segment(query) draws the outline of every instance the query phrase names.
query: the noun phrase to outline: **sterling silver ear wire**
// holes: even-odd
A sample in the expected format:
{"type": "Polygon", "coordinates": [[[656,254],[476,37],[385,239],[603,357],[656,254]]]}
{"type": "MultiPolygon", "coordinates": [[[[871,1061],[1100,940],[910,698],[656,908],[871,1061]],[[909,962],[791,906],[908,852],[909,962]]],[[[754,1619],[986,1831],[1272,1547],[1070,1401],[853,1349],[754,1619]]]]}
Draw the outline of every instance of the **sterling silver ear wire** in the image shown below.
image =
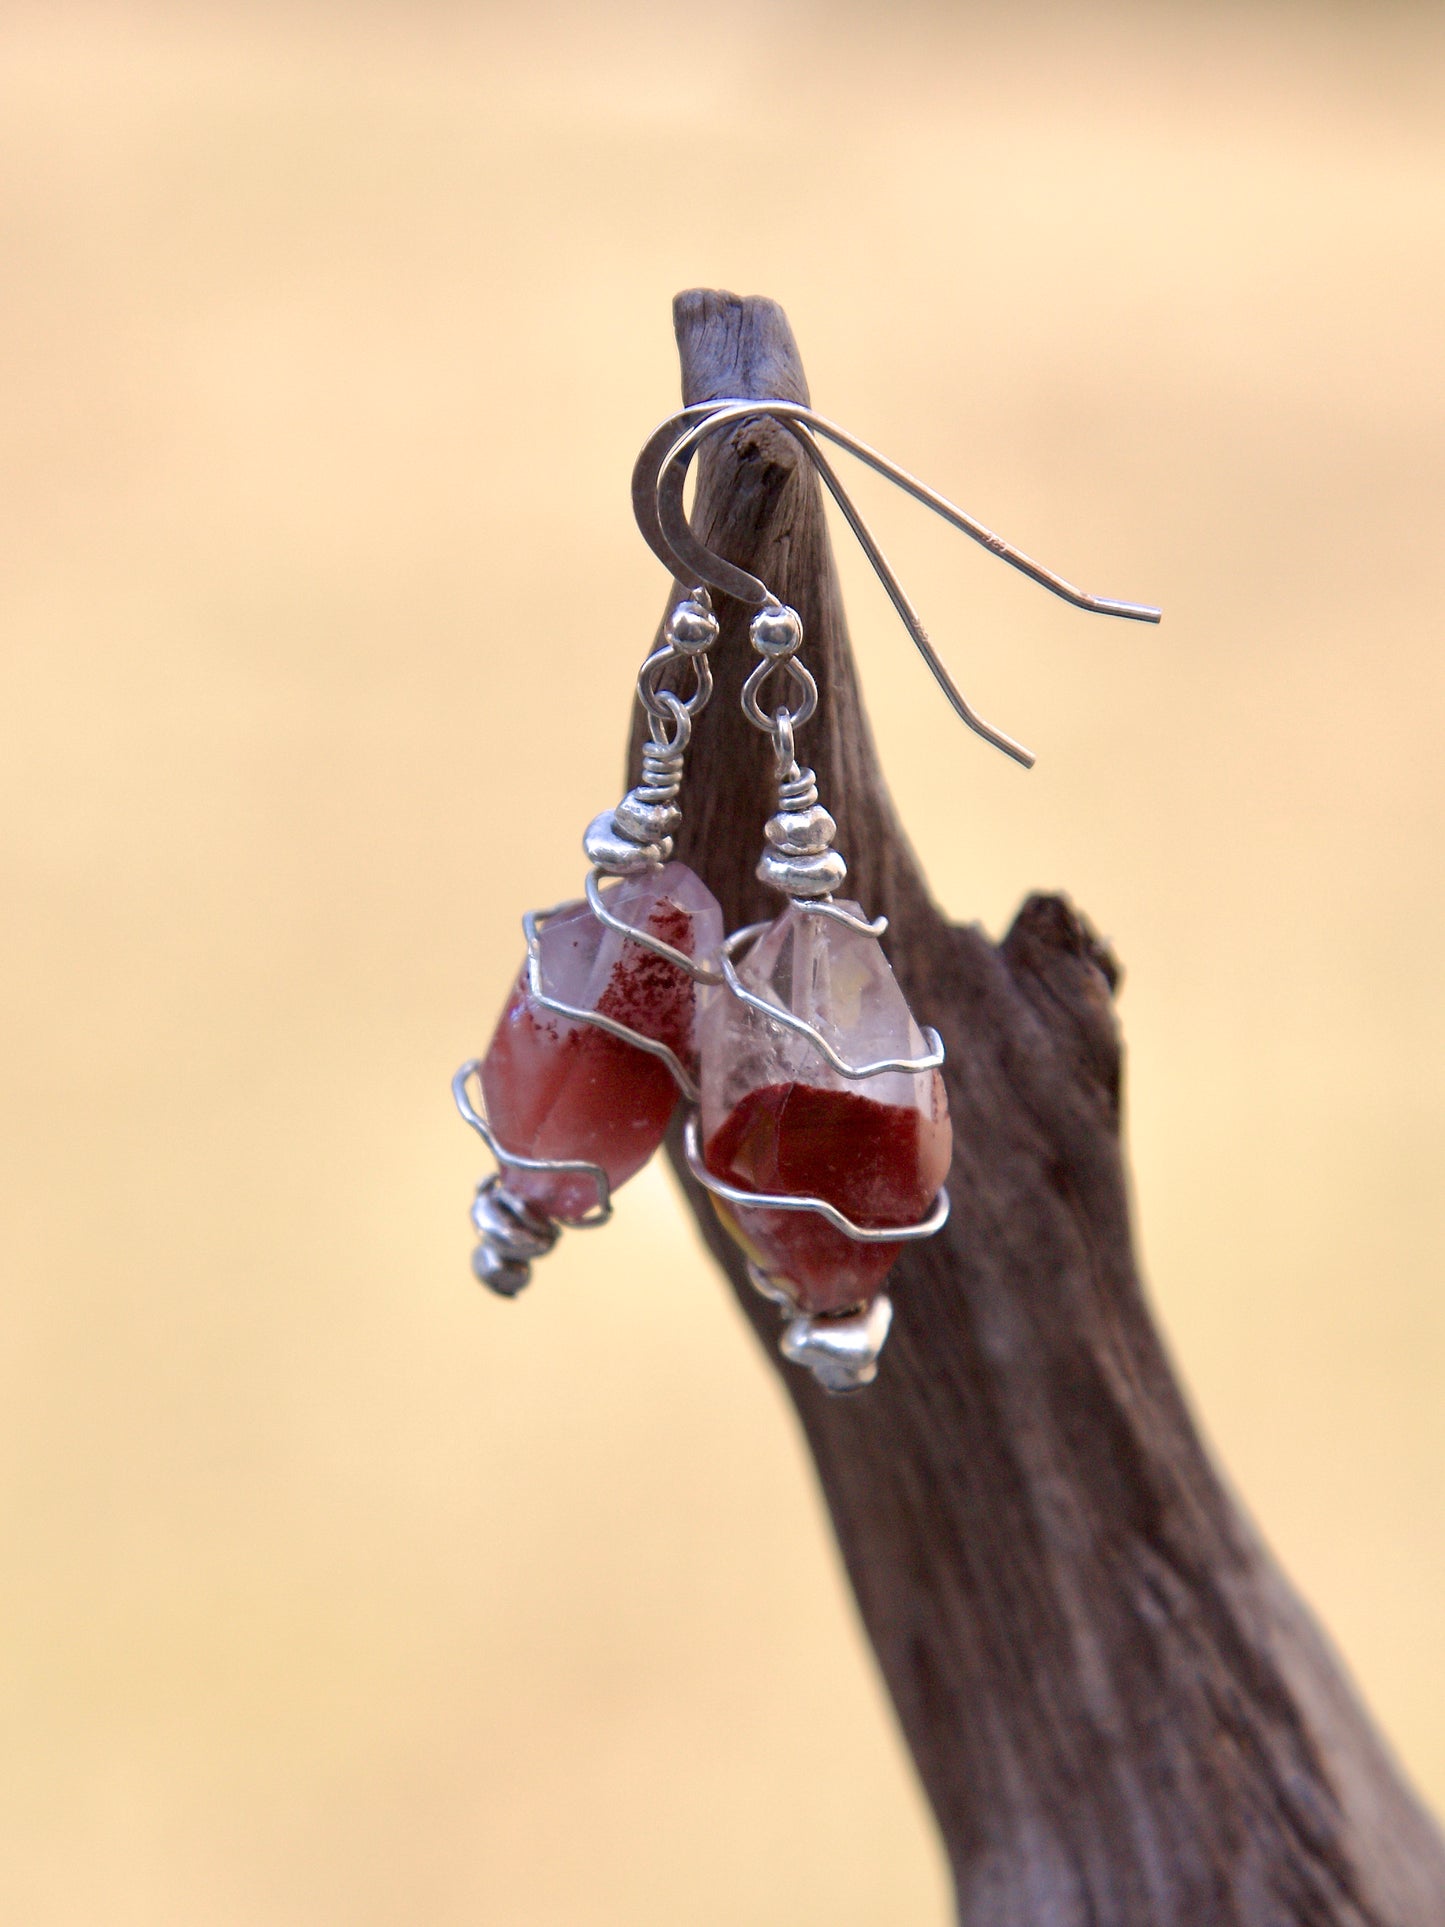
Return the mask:
{"type": "Polygon", "coordinates": [[[633,476],[634,513],[644,537],[660,559],[682,579],[696,578],[750,605],[771,600],[766,586],[748,572],[713,555],[698,542],[688,524],[683,503],[686,470],[705,436],[734,422],[759,417],[775,420],[792,434],[813,463],[879,577],[910,636],[956,713],[972,730],[1027,768],[1035,761],[1032,752],[978,716],[954,684],[896,576],[815,439],[820,435],[851,453],[1002,560],[1077,608],[1129,620],[1158,623],[1162,612],[1154,606],[1095,596],[1074,586],[1009,543],[926,484],[805,404],[776,400],[721,399],[684,408],[654,430],[638,459],[633,476]]]}

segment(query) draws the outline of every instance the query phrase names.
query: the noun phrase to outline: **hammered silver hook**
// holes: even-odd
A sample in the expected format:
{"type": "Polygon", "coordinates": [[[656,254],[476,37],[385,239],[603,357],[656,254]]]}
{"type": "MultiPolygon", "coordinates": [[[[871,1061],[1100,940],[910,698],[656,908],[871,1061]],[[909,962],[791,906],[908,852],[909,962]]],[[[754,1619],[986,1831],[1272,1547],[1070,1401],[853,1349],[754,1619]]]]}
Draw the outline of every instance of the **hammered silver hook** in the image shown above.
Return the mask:
{"type": "Polygon", "coordinates": [[[1162,613],[1153,606],[1094,596],[1070,583],[1014,547],[905,470],[804,404],[774,399],[748,400],[724,398],[683,409],[659,426],[643,448],[633,472],[633,509],[645,541],[678,577],[695,576],[746,604],[759,605],[776,600],[761,580],[709,550],[692,534],[683,503],[686,471],[703,438],[715,430],[744,419],[762,417],[778,421],[803,448],[849,524],[921,655],[957,714],[976,733],[1028,768],[1036,760],[1029,750],[976,714],[953,682],[885,556],[815,440],[820,434],[848,451],[1010,565],[1074,606],[1119,618],[1157,623],[1162,613]]]}

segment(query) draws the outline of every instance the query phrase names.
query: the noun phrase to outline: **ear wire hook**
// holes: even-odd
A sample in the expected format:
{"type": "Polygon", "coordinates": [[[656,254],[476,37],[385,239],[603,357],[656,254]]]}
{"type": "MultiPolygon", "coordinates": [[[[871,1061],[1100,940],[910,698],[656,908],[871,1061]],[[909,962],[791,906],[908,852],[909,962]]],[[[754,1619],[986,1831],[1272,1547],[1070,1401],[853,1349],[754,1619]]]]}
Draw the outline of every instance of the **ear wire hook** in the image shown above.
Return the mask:
{"type": "MultiPolygon", "coordinates": [[[[690,574],[687,567],[669,545],[661,527],[658,509],[658,492],[663,464],[686,427],[701,421],[708,421],[725,402],[712,401],[690,405],[662,422],[648,438],[635,462],[631,482],[631,492],[635,519],[646,543],[663,564],[681,581],[690,574]]],[[[719,560],[710,551],[700,550],[710,565],[719,560]]],[[[760,587],[755,578],[748,577],[746,581],[760,587]]],[[[751,591],[744,600],[757,600],[751,591]]]]}
{"type": "Polygon", "coordinates": [[[658,428],[644,447],[633,472],[633,503],[640,530],[659,558],[680,577],[696,576],[747,604],[763,604],[775,599],[759,579],[707,550],[691,532],[682,502],[687,467],[705,435],[739,420],[764,416],[788,429],[813,462],[883,584],[907,630],[955,712],[983,738],[1028,768],[1034,763],[1034,754],[974,713],[949,676],[890,565],[814,439],[820,434],[847,450],[1003,560],[1076,607],[1120,618],[1158,623],[1161,612],[1153,606],[1093,596],[1044,567],[868,445],[803,404],[773,399],[731,400],[726,398],[685,408],[658,428]]]}

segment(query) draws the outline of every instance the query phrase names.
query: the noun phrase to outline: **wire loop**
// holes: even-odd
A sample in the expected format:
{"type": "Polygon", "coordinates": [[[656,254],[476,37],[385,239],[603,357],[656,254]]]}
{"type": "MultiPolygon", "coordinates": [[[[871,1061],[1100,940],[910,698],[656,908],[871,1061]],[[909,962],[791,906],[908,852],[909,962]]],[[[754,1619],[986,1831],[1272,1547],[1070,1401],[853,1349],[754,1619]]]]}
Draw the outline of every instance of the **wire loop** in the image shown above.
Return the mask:
{"type": "Polygon", "coordinates": [[[756,665],[744,682],[741,699],[743,709],[749,720],[762,732],[770,734],[774,731],[774,715],[786,714],[793,729],[801,728],[817,710],[818,686],[811,672],[796,656],[784,658],[765,658],[756,665]],[[792,710],[778,710],[771,715],[764,711],[758,699],[759,693],[769,676],[779,668],[787,669],[801,698],[798,707],[792,710]]]}

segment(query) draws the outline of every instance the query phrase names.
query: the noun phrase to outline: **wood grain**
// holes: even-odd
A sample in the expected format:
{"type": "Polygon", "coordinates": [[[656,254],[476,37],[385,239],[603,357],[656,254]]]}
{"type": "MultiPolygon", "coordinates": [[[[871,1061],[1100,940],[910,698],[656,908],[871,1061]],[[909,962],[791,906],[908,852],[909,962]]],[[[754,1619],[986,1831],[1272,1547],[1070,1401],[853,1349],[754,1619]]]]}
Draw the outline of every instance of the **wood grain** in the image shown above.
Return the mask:
{"type": "MultiPolygon", "coordinates": [[[[1396,1771],[1319,1634],[1211,1468],[1150,1316],[1134,1258],[1120,1139],[1121,1050],[1112,997],[1119,968],[1081,915],[1061,896],[1029,896],[1001,945],[939,914],[892,808],[861,703],[818,484],[787,431],[760,419],[719,432],[702,449],[694,524],[705,543],[759,575],[801,614],[822,700],[799,751],[817,770],[860,901],[891,918],[888,953],[918,1017],[943,1033],[955,1137],[952,1221],[938,1239],[906,1249],[891,1278],[896,1319],[876,1385],[852,1399],[829,1399],[807,1374],[778,1363],[809,1443],[864,1623],[945,1841],[966,1927],[1438,1927],[1445,1922],[1445,1845],[1396,1771]]],[[[745,610],[719,597],[718,694],[693,743],[679,852],[714,889],[730,927],[773,912],[752,870],[770,797],[768,747],[737,710],[748,657],[745,610]]],[[[694,289],[674,303],[685,402],[724,395],[809,399],[786,316],[769,300],[694,289]]],[[[673,1143],[670,1153],[705,1237],[775,1361],[778,1315],[754,1293],[673,1143]]]]}

